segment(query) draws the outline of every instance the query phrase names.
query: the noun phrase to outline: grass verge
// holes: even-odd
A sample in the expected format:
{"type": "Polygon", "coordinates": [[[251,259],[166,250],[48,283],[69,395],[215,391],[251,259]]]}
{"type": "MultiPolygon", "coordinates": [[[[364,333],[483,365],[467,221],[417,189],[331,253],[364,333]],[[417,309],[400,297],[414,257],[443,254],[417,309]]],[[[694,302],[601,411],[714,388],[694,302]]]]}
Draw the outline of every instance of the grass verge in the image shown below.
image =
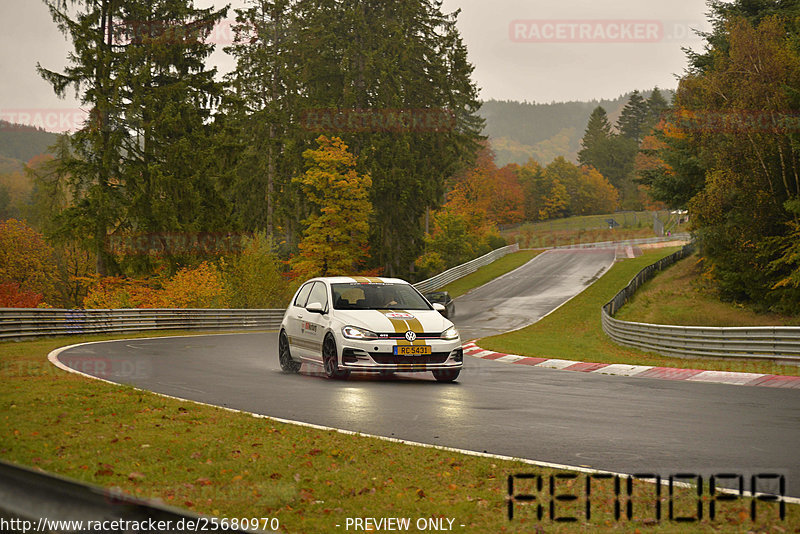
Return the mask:
{"type": "Polygon", "coordinates": [[[645,251],[641,257],[619,261],[602,277],[560,308],[536,323],[518,331],[482,339],[478,343],[482,348],[499,352],[537,357],[566,359],[602,363],[616,363],[713,370],[792,375],[800,375],[800,367],[764,361],[719,360],[678,358],[649,353],[618,345],[610,340],[601,329],[600,307],[607,302],[632,279],[639,270],[678,249],[665,248],[645,251]]]}
{"type": "Polygon", "coordinates": [[[539,250],[522,250],[515,253],[508,254],[487,265],[480,268],[474,272],[450,283],[440,290],[448,291],[453,298],[460,296],[475,288],[483,285],[494,279],[507,273],[525,264],[543,251],[539,250]]]}
{"type": "Polygon", "coordinates": [[[629,302],[619,310],[616,317],[622,320],[661,324],[692,326],[763,326],[800,325],[800,318],[767,313],[758,313],[740,304],[720,301],[712,287],[703,279],[699,256],[695,254],[678,262],[664,270],[640,288],[629,302]]]}
{"type": "MultiPolygon", "coordinates": [[[[0,458],[107,487],[116,487],[137,497],[158,499],[171,505],[228,518],[276,517],[282,532],[344,532],[347,518],[409,517],[413,528],[421,519],[453,520],[452,530],[458,532],[617,532],[634,532],[644,527],[651,533],[686,531],[686,524],[651,520],[656,500],[651,484],[635,482],[636,515],[633,520],[615,520],[613,514],[614,493],[612,481],[592,482],[592,520],[568,524],[547,520],[547,477],[561,472],[512,461],[492,459],[303,427],[167,398],[126,387],[99,382],[56,369],[45,359],[48,352],[64,344],[119,338],[124,336],[86,336],[0,344],[0,370],[3,386],[0,390],[0,458]],[[518,481],[514,492],[535,494],[545,502],[545,519],[539,521],[531,505],[515,504],[515,520],[507,520],[507,476],[522,473],[545,476],[544,493],[539,493],[531,482],[518,481]]],[[[786,519],[779,520],[776,505],[760,502],[757,521],[750,520],[748,500],[719,504],[716,520],[705,519],[691,529],[698,532],[772,531],[800,523],[800,506],[788,505],[786,519]]],[[[676,510],[694,513],[696,492],[687,489],[675,499],[676,510]]],[[[558,481],[557,492],[580,494],[586,478],[558,481]]],[[[558,501],[559,514],[583,516],[584,498],[571,503],[558,501]]],[[[662,507],[666,507],[666,490],[662,490],[662,507]]],[[[152,337],[158,333],[123,337],[152,337]]]]}
{"type": "MultiPolygon", "coordinates": [[[[524,248],[538,248],[583,243],[653,237],[653,213],[646,211],[640,212],[626,212],[601,215],[579,216],[535,222],[529,222],[501,231],[501,235],[510,242],[517,241],[524,248]],[[610,230],[608,226],[608,219],[613,219],[620,225],[610,230]]],[[[686,224],[675,226],[673,217],[667,212],[660,212],[659,217],[673,233],[686,231],[686,224]]]]}

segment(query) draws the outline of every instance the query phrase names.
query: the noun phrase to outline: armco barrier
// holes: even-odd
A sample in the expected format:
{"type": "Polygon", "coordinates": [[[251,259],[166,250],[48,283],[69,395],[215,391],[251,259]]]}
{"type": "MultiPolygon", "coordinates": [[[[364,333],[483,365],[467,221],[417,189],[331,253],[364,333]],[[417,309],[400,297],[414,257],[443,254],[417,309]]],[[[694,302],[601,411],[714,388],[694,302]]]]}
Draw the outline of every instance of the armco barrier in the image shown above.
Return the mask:
{"type": "Polygon", "coordinates": [[[145,501],[124,493],[19,466],[0,460],[0,531],[5,532],[46,532],[69,533],[100,531],[110,533],[147,532],[176,533],[190,532],[229,533],[263,532],[269,529],[269,524],[258,523],[258,529],[244,530],[230,527],[230,521],[208,516],[200,516],[190,512],[155,502],[145,501]]]}
{"type": "MultiPolygon", "coordinates": [[[[186,329],[191,330],[246,330],[250,329],[271,330],[279,329],[285,309],[98,309],[0,308],[0,339],[23,339],[32,337],[76,334],[113,333],[154,330],[186,329]]],[[[519,251],[518,244],[513,244],[496,250],[416,284],[416,288],[422,292],[433,291],[509,253],[519,251]]]]}
{"type": "Polygon", "coordinates": [[[438,289],[462,277],[475,271],[479,268],[489,264],[498,259],[510,253],[519,251],[519,247],[518,243],[499,248],[488,253],[480,257],[447,270],[426,280],[413,284],[420,292],[424,293],[438,289]]]}
{"type": "Polygon", "coordinates": [[[31,337],[75,334],[112,333],[154,330],[187,329],[215,330],[236,329],[278,329],[285,310],[279,309],[95,309],[80,310],[39,308],[1,308],[0,313],[0,339],[19,339],[31,337]]]}
{"type": "Polygon", "coordinates": [[[685,357],[702,357],[764,359],[794,362],[800,362],[800,327],[769,326],[765,327],[706,327],[662,325],[623,321],[613,318],[614,314],[630,299],[638,288],[656,273],[692,252],[692,245],[688,244],[678,251],[642,269],[613,299],[603,306],[601,312],[602,328],[609,337],[618,343],[670,356],[685,357]]]}
{"type": "Polygon", "coordinates": [[[585,248],[604,248],[630,245],[631,246],[651,244],[674,241],[690,241],[691,237],[689,233],[677,233],[670,236],[646,238],[634,238],[625,240],[600,242],[582,243],[556,246],[551,248],[560,249],[585,248]]]}

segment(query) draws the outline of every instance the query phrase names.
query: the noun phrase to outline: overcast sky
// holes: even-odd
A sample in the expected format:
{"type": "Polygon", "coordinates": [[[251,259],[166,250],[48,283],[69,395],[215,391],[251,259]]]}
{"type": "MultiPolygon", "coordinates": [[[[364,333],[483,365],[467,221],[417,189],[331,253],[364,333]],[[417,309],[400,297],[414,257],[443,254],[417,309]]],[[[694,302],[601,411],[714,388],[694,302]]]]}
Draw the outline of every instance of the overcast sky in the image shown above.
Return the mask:
{"type": "MultiPolygon", "coordinates": [[[[461,9],[458,25],[475,69],[474,78],[481,90],[481,99],[509,99],[533,102],[545,102],[612,98],[634,89],[674,88],[687,63],[681,47],[701,48],[702,42],[692,33],[692,29],[707,29],[705,0],[679,0],[675,2],[643,0],[444,0],[445,11],[461,9]]],[[[7,120],[25,111],[77,109],[80,105],[73,99],[59,100],[48,85],[34,71],[37,62],[52,70],[65,66],[69,44],[54,25],[44,4],[39,0],[0,0],[0,117],[7,120]]],[[[220,50],[211,58],[223,73],[232,68],[233,62],[220,50]]],[[[223,6],[225,2],[217,0],[196,0],[198,6],[223,6]]],[[[221,45],[227,44],[227,31],[223,28],[218,34],[221,45]]],[[[242,6],[243,0],[231,0],[233,7],[242,6]]]]}

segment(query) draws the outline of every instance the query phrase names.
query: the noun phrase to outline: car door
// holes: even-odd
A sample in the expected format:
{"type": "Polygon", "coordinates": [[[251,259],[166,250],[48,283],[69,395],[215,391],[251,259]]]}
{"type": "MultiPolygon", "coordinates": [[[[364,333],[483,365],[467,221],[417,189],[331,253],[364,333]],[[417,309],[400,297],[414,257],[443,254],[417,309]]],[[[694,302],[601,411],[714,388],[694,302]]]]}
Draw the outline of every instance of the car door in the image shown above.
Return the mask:
{"type": "Polygon", "coordinates": [[[302,337],[302,327],[307,315],[305,308],[308,298],[315,282],[309,282],[301,287],[292,303],[291,303],[286,323],[287,325],[287,334],[289,338],[290,348],[293,355],[297,357],[309,357],[310,351],[304,347],[304,343],[302,337]]]}
{"type": "Polygon", "coordinates": [[[325,313],[312,312],[307,309],[304,310],[303,319],[301,326],[300,338],[304,347],[307,351],[308,357],[321,362],[322,360],[322,345],[324,340],[324,336],[330,321],[328,295],[328,289],[326,284],[321,281],[316,281],[309,294],[306,304],[306,308],[311,304],[319,304],[325,313]]]}

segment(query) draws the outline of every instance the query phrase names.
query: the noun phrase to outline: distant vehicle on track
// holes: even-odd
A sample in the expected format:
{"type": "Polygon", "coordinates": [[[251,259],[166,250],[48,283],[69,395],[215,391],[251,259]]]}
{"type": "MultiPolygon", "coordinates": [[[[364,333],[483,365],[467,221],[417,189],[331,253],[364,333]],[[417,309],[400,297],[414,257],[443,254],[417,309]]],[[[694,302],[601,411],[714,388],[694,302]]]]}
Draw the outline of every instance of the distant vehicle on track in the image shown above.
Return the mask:
{"type": "Polygon", "coordinates": [[[424,294],[428,301],[434,304],[440,304],[446,308],[442,313],[445,317],[449,319],[455,316],[455,304],[453,299],[447,291],[435,291],[424,294]]]}
{"type": "Polygon", "coordinates": [[[279,359],[282,370],[291,373],[299,372],[302,361],[322,365],[328,378],[347,378],[352,371],[386,373],[431,371],[437,381],[452,382],[458,377],[463,364],[463,353],[460,336],[453,323],[443,316],[447,309],[442,304],[429,302],[409,283],[401,279],[368,277],[342,277],[313,278],[304,283],[294,296],[284,316],[279,333],[279,359]]]}

